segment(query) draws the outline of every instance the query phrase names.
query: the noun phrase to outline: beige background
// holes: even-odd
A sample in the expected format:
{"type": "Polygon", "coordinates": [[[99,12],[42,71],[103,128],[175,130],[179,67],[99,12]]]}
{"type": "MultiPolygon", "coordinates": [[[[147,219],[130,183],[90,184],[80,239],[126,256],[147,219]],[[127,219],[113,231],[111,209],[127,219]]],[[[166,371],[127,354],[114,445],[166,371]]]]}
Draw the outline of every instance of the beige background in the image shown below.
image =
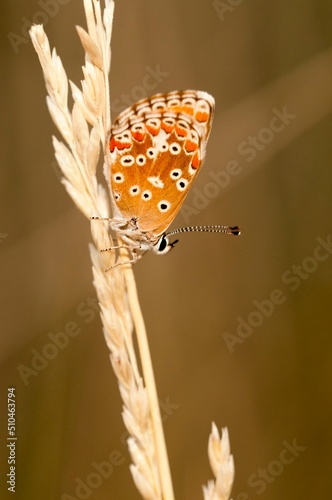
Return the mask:
{"type": "MultiPolygon", "coordinates": [[[[129,101],[147,94],[187,88],[206,90],[216,98],[216,115],[204,167],[185,203],[194,213],[180,213],[173,226],[208,224],[239,224],[244,232],[240,238],[194,234],[183,235],[177,249],[166,257],[148,255],[134,267],[150,340],[160,399],[173,405],[164,410],[166,437],[177,499],[194,500],[202,498],[201,485],[212,477],[205,449],[212,419],[229,430],[236,468],[233,500],[331,498],[331,341],[332,257],[319,247],[318,239],[331,237],[332,81],[332,3],[328,0],[256,0],[215,2],[208,0],[117,0],[114,29],[111,83],[113,108],[116,114],[129,101]],[[239,317],[248,319],[262,323],[231,351],[224,333],[235,335],[239,317]],[[277,288],[283,300],[267,318],[257,317],[257,302],[267,301],[277,288]],[[291,464],[281,465],[279,459],[286,442],[295,441],[303,448],[291,464]],[[292,116],[280,131],[271,132],[270,123],[276,108],[280,113],[285,107],[292,116]],[[152,91],[144,89],[148,69],[158,66],[164,74],[152,91]],[[231,161],[238,167],[223,189],[214,182],[210,172],[221,177],[231,161]],[[303,266],[311,270],[295,283],[292,266],[303,266]],[[243,152],[251,136],[261,138],[252,154],[243,152]],[[268,469],[269,480],[253,485],[259,469],[268,469]],[[316,250],[329,257],[321,262],[311,258],[316,250]]],[[[84,481],[94,470],[92,463],[106,461],[114,450],[118,450],[121,464],[87,498],[124,500],[140,498],[130,477],[117,383],[111,369],[99,317],[93,306],[94,293],[87,244],[90,240],[89,225],[74,207],[61,184],[53,157],[51,134],[56,133],[45,106],[45,91],[38,60],[26,35],[25,20],[40,22],[44,4],[30,0],[1,2],[1,223],[0,227],[1,299],[1,470],[7,472],[5,443],[6,387],[16,386],[17,401],[18,463],[16,498],[27,500],[75,498],[76,477],[84,481]],[[81,331],[46,366],[23,379],[18,370],[30,367],[35,353],[42,353],[51,342],[49,335],[70,329],[73,321],[81,331]]],[[[71,79],[79,83],[83,58],[73,25],[84,23],[81,1],[54,0],[52,14],[43,14],[51,44],[56,46],[71,79]]],[[[1,491],[6,491],[4,472],[0,473],[1,491]]]]}

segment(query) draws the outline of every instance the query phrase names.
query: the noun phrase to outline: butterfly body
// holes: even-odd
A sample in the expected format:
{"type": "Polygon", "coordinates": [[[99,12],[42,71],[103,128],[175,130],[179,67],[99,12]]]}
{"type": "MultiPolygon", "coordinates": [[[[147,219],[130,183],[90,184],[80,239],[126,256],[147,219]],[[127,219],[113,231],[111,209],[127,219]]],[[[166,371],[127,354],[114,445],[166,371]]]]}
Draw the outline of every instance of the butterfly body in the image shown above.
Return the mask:
{"type": "Polygon", "coordinates": [[[167,241],[166,231],[180,209],[186,196],[204,161],[207,143],[211,128],[214,111],[214,98],[205,92],[188,90],[159,94],[140,101],[120,114],[113,124],[109,140],[109,156],[104,173],[109,181],[114,217],[111,222],[111,226],[121,237],[124,243],[130,248],[134,255],[152,249],[158,253],[165,253],[171,249],[173,245],[167,241]]]}

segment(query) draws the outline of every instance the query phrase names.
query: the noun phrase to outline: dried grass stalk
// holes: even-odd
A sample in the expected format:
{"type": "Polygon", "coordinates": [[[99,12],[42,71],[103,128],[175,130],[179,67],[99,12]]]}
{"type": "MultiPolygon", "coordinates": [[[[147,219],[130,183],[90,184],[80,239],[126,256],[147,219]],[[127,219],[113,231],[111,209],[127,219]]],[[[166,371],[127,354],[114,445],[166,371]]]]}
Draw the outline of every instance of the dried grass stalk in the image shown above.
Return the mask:
{"type": "MultiPolygon", "coordinates": [[[[113,244],[109,232],[109,223],[105,221],[91,221],[91,228],[94,244],[90,245],[94,283],[98,295],[105,338],[110,351],[110,359],[119,383],[119,388],[124,405],[123,418],[130,436],[128,444],[133,462],[131,470],[135,482],[144,499],[174,499],[157,396],[144,324],[138,301],[134,278],[130,265],[120,265],[107,274],[103,270],[112,266],[116,260],[115,252],[100,253],[97,249],[110,248],[113,244]],[[146,389],[139,373],[132,338],[133,322],[138,336],[146,389]]],[[[42,66],[48,94],[47,103],[51,115],[65,142],[53,137],[55,155],[64,176],[62,181],[75,204],[89,220],[92,215],[109,217],[108,199],[104,188],[97,182],[96,172],[101,146],[105,158],[107,138],[111,126],[109,89],[110,45],[114,4],[113,0],[106,0],[102,11],[99,0],[84,0],[88,32],[77,26],[77,31],[85,52],[84,78],[80,89],[73,82],[69,82],[74,102],[72,111],[68,110],[68,80],[60,58],[55,49],[51,52],[47,37],[41,25],[31,27],[30,33],[32,41],[42,66]]],[[[128,260],[127,252],[123,249],[119,259],[128,260]]]]}
{"type": "MultiPolygon", "coordinates": [[[[97,249],[111,248],[113,244],[107,221],[91,221],[91,231],[94,243],[90,245],[94,283],[99,301],[105,339],[110,352],[110,359],[119,384],[119,388],[123,403],[123,419],[130,436],[128,444],[133,463],[130,467],[135,483],[143,498],[151,500],[173,500],[174,497],[156,389],[146,332],[138,300],[134,276],[130,264],[123,264],[112,269],[108,274],[104,270],[111,267],[118,260],[114,251],[100,253],[97,249]],[[135,326],[146,388],[139,373],[132,337],[133,326],[135,326]]],[[[105,0],[103,10],[98,0],[83,0],[88,30],[76,27],[85,53],[81,89],[68,80],[60,58],[55,49],[51,52],[49,42],[41,24],[31,27],[30,35],[42,67],[47,91],[47,105],[52,118],[62,136],[64,143],[53,136],[55,156],[63,174],[62,181],[67,191],[79,209],[89,220],[91,216],[109,217],[110,213],[107,194],[95,177],[101,147],[106,160],[107,138],[111,127],[110,111],[109,78],[111,55],[110,47],[114,6],[114,0],[105,0]],[[69,84],[74,102],[72,110],[68,109],[68,92],[69,84]]],[[[229,499],[225,492],[232,481],[229,468],[225,465],[213,466],[217,479],[215,484],[212,480],[204,491],[205,499],[229,499]],[[223,496],[216,496],[220,490],[223,496]]],[[[212,430],[209,443],[210,464],[224,463],[225,453],[218,454],[216,431],[212,430]]],[[[126,249],[121,249],[119,259],[123,262],[129,261],[126,249]]],[[[227,433],[223,433],[221,444],[223,450],[227,448],[225,444],[227,433]]],[[[228,464],[233,461],[228,458],[228,464]]]]}

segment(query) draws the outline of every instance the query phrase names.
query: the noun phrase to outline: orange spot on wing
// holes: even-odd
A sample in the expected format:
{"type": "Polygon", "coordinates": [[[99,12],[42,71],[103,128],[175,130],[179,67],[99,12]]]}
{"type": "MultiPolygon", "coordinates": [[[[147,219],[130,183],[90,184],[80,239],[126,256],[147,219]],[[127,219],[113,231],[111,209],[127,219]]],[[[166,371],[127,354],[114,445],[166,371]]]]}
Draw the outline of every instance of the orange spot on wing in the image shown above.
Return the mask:
{"type": "Polygon", "coordinates": [[[209,114],[207,112],[197,111],[195,117],[198,122],[207,122],[209,117],[209,114]]]}
{"type": "Polygon", "coordinates": [[[174,127],[174,125],[171,125],[164,122],[162,122],[161,128],[167,133],[171,133],[173,131],[174,127]]]}
{"type": "Polygon", "coordinates": [[[158,134],[160,130],[160,126],[159,128],[151,126],[152,125],[146,125],[147,130],[151,133],[151,135],[155,136],[158,135],[158,134]]]}
{"type": "Polygon", "coordinates": [[[194,169],[198,169],[199,165],[200,165],[200,161],[198,152],[196,152],[193,157],[191,163],[192,168],[194,169]]]}
{"type": "Polygon", "coordinates": [[[112,153],[116,147],[119,150],[130,148],[133,145],[129,142],[121,142],[112,137],[109,144],[110,152],[112,153]]]}
{"type": "Polygon", "coordinates": [[[111,137],[109,144],[109,148],[111,153],[113,152],[115,148],[115,144],[116,142],[114,138],[115,137],[111,137]]]}
{"type": "Polygon", "coordinates": [[[185,150],[188,152],[194,152],[198,148],[198,144],[188,139],[185,143],[184,146],[185,150]]]}
{"type": "Polygon", "coordinates": [[[124,142],[116,141],[115,146],[116,146],[118,150],[122,150],[124,149],[131,148],[132,144],[130,142],[128,143],[129,142],[124,142]]]}
{"type": "Polygon", "coordinates": [[[186,137],[187,135],[187,131],[186,129],[181,127],[178,125],[176,125],[175,130],[177,135],[181,137],[186,137]]]}
{"type": "Polygon", "coordinates": [[[169,105],[168,110],[175,113],[179,113],[181,111],[181,107],[178,105],[173,105],[175,106],[170,106],[169,105]]]}
{"type": "Polygon", "coordinates": [[[193,115],[194,113],[194,108],[191,106],[190,106],[184,105],[186,106],[182,106],[180,112],[189,115],[193,115]]]}
{"type": "Polygon", "coordinates": [[[142,132],[138,130],[137,131],[133,131],[131,132],[132,136],[135,140],[140,141],[140,142],[143,141],[145,134],[142,132]]]}

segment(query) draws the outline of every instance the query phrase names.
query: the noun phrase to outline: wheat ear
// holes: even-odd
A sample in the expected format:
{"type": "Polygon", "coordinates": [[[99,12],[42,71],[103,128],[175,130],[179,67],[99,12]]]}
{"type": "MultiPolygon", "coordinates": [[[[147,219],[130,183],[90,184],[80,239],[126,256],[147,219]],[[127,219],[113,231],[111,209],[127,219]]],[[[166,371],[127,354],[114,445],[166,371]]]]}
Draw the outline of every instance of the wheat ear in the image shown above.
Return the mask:
{"type": "Polygon", "coordinates": [[[217,426],[212,422],[212,430],[209,438],[208,449],[208,454],[212,470],[216,479],[208,482],[208,485],[203,487],[204,500],[229,500],[234,478],[234,462],[233,457],[230,453],[230,445],[227,427],[222,429],[222,437],[220,438],[217,426]]]}
{"type": "MultiPolygon", "coordinates": [[[[114,252],[100,254],[98,250],[112,246],[108,223],[104,221],[91,221],[91,228],[94,244],[90,245],[94,282],[100,305],[105,338],[110,351],[110,358],[118,381],[123,404],[123,419],[129,433],[128,444],[133,463],[130,467],[136,485],[144,499],[174,499],[158,401],[144,323],[138,301],[134,277],[130,264],[120,265],[107,274],[103,271],[114,264],[116,257],[114,252]],[[137,333],[146,388],[139,373],[132,338],[133,322],[137,333]]],[[[88,30],[76,27],[86,55],[83,70],[84,78],[81,89],[69,81],[74,101],[72,112],[68,108],[68,80],[60,58],[55,49],[51,52],[47,37],[41,25],[33,26],[29,32],[42,67],[48,93],[47,104],[51,115],[65,142],[53,138],[55,155],[64,176],[62,181],[76,205],[89,220],[92,215],[109,216],[109,206],[104,188],[97,182],[96,172],[101,146],[106,157],[106,141],[110,128],[110,104],[108,79],[110,66],[110,46],[114,4],[113,0],[106,0],[103,10],[98,0],[83,0],[88,30]]],[[[129,260],[123,249],[119,259],[129,260]]]]}

